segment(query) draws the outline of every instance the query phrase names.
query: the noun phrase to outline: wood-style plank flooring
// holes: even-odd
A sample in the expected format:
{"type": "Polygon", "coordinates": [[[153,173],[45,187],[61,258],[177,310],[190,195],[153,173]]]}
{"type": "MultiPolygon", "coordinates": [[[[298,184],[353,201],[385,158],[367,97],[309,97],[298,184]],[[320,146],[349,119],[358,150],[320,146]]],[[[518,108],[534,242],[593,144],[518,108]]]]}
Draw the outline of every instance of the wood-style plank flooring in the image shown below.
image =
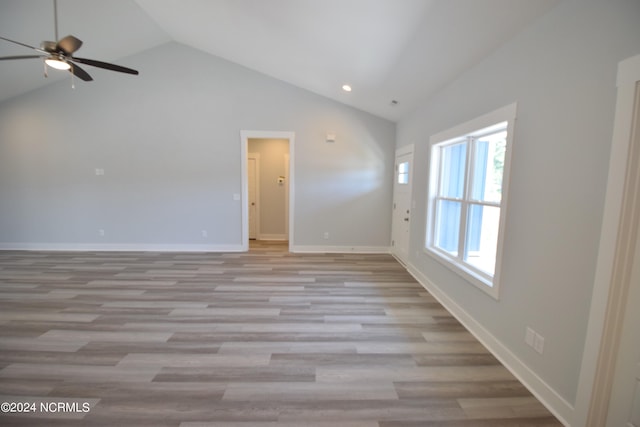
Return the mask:
{"type": "Polygon", "coordinates": [[[226,253],[0,252],[0,402],[34,403],[35,413],[0,413],[1,426],[81,426],[261,427],[558,426],[559,422],[476,340],[389,255],[288,254],[284,244],[257,244],[247,253],[226,253]]]}

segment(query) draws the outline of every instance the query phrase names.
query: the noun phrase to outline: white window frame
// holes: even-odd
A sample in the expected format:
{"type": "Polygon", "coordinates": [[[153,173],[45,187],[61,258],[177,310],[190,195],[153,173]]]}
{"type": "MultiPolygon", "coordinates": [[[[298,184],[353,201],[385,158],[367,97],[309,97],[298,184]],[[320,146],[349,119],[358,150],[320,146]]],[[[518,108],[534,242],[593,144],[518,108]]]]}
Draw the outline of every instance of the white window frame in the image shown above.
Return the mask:
{"type": "MultiPolygon", "coordinates": [[[[503,252],[504,234],[509,191],[511,156],[513,142],[514,124],[516,117],[516,104],[513,103],[430,137],[430,150],[431,162],[428,192],[427,218],[424,251],[429,255],[462,277],[467,281],[497,300],[499,296],[501,264],[503,252]],[[462,261],[463,255],[454,256],[435,246],[436,196],[438,192],[438,184],[440,172],[440,148],[473,137],[484,135],[502,126],[505,121],[507,133],[504,163],[501,200],[499,204],[488,203],[488,205],[500,207],[500,214],[494,275],[492,276],[468,263],[462,261]]],[[[468,200],[464,201],[463,206],[467,206],[468,200]]],[[[467,162],[471,156],[467,153],[467,162]]]]}
{"type": "Polygon", "coordinates": [[[396,168],[396,183],[399,185],[409,185],[410,169],[409,171],[410,165],[409,167],[410,162],[406,161],[406,162],[399,163],[396,168]],[[404,172],[400,170],[401,166],[406,164],[408,169],[404,172]]]}

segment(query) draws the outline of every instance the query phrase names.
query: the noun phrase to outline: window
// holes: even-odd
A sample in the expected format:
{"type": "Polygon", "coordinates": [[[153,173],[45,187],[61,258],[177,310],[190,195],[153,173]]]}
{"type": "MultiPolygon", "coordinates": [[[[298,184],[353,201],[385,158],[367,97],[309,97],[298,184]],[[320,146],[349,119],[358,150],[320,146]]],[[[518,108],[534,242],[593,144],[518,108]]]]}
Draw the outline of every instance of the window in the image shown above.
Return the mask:
{"type": "Polygon", "coordinates": [[[409,182],[409,162],[403,162],[398,164],[397,171],[397,182],[398,184],[407,185],[409,182]]]}
{"type": "Polygon", "coordinates": [[[510,144],[515,112],[515,103],[437,135],[431,137],[431,166],[427,225],[426,248],[429,253],[477,286],[497,298],[498,294],[497,278],[502,242],[502,225],[504,221],[506,190],[508,179],[510,144]]]}

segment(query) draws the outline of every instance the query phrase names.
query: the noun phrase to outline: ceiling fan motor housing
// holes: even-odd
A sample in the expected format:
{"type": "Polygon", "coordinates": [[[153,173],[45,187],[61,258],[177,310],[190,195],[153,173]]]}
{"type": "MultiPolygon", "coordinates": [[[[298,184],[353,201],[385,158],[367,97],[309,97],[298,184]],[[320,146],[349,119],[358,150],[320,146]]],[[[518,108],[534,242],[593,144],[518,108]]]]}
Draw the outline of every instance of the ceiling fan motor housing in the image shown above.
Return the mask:
{"type": "Polygon", "coordinates": [[[40,48],[48,52],[54,52],[56,49],[56,42],[48,41],[42,41],[40,45],[40,48]]]}

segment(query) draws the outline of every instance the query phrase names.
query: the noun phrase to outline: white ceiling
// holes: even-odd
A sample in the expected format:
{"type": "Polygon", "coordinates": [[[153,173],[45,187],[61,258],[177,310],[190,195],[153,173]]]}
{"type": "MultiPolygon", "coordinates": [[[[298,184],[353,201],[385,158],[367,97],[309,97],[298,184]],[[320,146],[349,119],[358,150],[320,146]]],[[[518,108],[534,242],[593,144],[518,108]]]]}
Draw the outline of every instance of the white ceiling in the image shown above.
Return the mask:
{"type": "MultiPolygon", "coordinates": [[[[391,120],[396,120],[415,109],[417,105],[511,38],[561,0],[108,0],[58,0],[59,36],[71,34],[85,41],[77,56],[110,62],[172,40],[185,44],[295,85],[391,120]],[[347,82],[354,88],[351,93],[342,92],[341,86],[347,82]]],[[[53,0],[0,0],[0,36],[35,46],[41,41],[54,39],[53,0]]],[[[0,61],[0,101],[66,77],[66,73],[52,70],[48,79],[43,78],[43,66],[35,59],[14,61],[0,61]]],[[[29,49],[0,40],[0,56],[31,54],[29,49]]],[[[97,78],[100,72],[87,66],[86,70],[97,78]]]]}

